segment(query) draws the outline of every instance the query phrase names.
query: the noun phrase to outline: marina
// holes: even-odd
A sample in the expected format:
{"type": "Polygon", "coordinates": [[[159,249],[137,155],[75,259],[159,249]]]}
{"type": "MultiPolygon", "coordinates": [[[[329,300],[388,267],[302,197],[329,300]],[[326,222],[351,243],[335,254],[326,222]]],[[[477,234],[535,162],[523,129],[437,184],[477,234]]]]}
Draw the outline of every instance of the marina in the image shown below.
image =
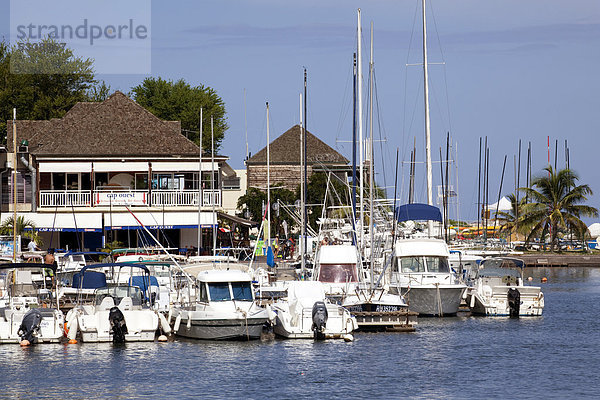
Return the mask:
{"type": "Polygon", "coordinates": [[[600,336],[600,324],[595,315],[595,306],[600,300],[600,267],[588,268],[527,268],[524,275],[532,276],[536,285],[545,276],[549,282],[543,285],[547,303],[543,316],[517,319],[474,317],[460,312],[457,317],[421,319],[417,332],[408,334],[388,333],[356,333],[354,342],[279,340],[232,342],[197,341],[180,338],[166,343],[127,343],[118,347],[108,343],[70,345],[52,344],[23,348],[13,345],[0,347],[4,360],[0,368],[4,380],[11,383],[3,388],[3,397],[64,398],[194,398],[200,395],[205,398],[288,398],[320,396],[343,398],[505,398],[509,397],[534,398],[595,397],[600,389],[596,376],[600,363],[594,355],[600,336]]]}

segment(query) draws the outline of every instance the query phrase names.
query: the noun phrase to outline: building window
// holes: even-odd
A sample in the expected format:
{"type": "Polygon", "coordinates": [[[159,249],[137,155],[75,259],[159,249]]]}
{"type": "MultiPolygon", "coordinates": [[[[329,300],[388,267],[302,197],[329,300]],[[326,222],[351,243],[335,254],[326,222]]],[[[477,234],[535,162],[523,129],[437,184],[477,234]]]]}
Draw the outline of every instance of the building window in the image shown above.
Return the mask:
{"type": "Polygon", "coordinates": [[[226,190],[239,190],[241,187],[240,182],[240,178],[238,177],[232,177],[230,178],[225,178],[222,183],[223,185],[223,189],[226,190]]]}
{"type": "Polygon", "coordinates": [[[136,173],[135,176],[135,190],[141,190],[148,189],[148,174],[146,173],[136,173]]]}

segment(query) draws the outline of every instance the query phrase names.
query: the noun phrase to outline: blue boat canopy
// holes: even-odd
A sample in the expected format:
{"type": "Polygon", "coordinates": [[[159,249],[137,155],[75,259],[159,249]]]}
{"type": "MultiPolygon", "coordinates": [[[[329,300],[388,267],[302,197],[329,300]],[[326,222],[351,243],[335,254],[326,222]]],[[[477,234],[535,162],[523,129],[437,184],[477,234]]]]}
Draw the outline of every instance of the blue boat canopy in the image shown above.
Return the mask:
{"type": "Polygon", "coordinates": [[[72,288],[91,289],[95,289],[107,286],[106,276],[103,272],[88,270],[86,271],[81,271],[73,275],[72,288]]]}
{"type": "Polygon", "coordinates": [[[396,209],[396,215],[398,222],[411,221],[426,221],[430,220],[442,222],[442,216],[440,211],[437,207],[426,204],[420,203],[413,203],[402,205],[396,209]]]}

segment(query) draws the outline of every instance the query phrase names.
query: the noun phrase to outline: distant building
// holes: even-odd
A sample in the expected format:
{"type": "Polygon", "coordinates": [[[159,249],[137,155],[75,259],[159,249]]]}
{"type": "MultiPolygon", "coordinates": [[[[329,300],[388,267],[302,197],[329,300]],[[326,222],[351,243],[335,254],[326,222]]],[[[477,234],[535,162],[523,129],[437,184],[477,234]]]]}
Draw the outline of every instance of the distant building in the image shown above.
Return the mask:
{"type": "MultiPolygon", "coordinates": [[[[199,147],[181,134],[180,121],[163,121],[120,92],[116,92],[103,102],[77,103],[63,118],[44,121],[16,120],[17,154],[16,202],[19,215],[32,220],[41,231],[45,247],[98,249],[109,240],[117,240],[131,247],[154,244],[141,228],[140,221],[167,246],[183,248],[197,245],[198,227],[209,228],[218,223],[211,210],[223,211],[223,186],[233,187],[239,178],[228,164],[226,156],[214,155],[214,167],[209,154],[204,153],[199,163],[199,147]]],[[[0,172],[2,220],[11,217],[14,206],[12,174],[13,158],[13,123],[8,121],[8,150],[3,154],[7,167],[0,172]]],[[[209,237],[211,229],[204,229],[204,235],[209,237]]],[[[203,244],[213,243],[208,239],[203,239],[203,244]]]]}
{"type": "MultiPolygon", "coordinates": [[[[270,146],[270,173],[271,187],[281,184],[284,188],[294,191],[300,185],[301,177],[301,143],[300,139],[301,129],[299,125],[295,125],[272,142],[270,146]]],[[[332,171],[341,177],[344,181],[351,170],[349,160],[308,131],[307,132],[307,173],[309,178],[314,172],[325,171],[332,171]]],[[[266,190],[267,184],[267,151],[265,147],[246,161],[248,186],[266,190]]]]}

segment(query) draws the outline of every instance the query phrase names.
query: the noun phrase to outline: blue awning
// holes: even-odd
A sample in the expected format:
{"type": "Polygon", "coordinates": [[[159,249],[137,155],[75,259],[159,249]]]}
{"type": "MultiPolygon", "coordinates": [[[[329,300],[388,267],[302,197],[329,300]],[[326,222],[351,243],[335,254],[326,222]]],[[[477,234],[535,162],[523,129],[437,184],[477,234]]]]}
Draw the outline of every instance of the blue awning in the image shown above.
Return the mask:
{"type": "Polygon", "coordinates": [[[442,216],[439,208],[425,204],[419,203],[414,203],[410,204],[402,205],[396,209],[396,214],[398,222],[409,221],[428,221],[430,220],[442,222],[442,216]]]}

